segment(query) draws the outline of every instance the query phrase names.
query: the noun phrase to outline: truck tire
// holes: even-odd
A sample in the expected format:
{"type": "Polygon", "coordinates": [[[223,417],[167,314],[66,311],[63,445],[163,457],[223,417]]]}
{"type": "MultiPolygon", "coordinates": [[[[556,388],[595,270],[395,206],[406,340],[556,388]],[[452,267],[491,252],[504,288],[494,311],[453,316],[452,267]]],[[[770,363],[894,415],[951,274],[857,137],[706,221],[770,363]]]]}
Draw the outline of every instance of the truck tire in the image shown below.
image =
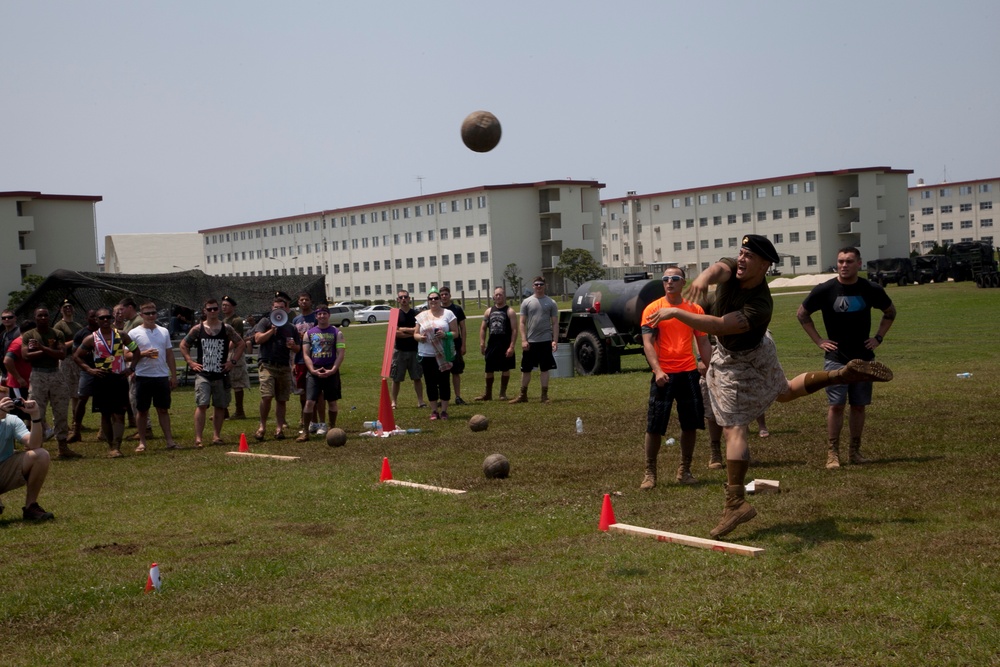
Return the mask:
{"type": "Polygon", "coordinates": [[[578,375],[588,376],[602,373],[606,365],[606,351],[604,345],[593,332],[585,331],[578,334],[574,342],[574,358],[575,370],[578,375]]]}
{"type": "Polygon", "coordinates": [[[898,279],[897,283],[899,287],[903,287],[907,285],[908,283],[906,276],[901,275],[898,279]]]}

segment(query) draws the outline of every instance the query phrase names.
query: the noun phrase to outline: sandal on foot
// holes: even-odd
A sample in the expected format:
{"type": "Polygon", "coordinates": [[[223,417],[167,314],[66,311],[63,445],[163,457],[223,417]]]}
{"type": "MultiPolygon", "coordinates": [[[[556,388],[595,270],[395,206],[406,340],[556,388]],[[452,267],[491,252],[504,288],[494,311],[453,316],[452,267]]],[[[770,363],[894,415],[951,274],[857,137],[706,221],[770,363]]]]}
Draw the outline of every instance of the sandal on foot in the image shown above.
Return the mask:
{"type": "Polygon", "coordinates": [[[766,438],[770,435],[768,430],[766,429],[761,429],[759,432],[759,437],[762,438],[766,438]]]}
{"type": "Polygon", "coordinates": [[[279,430],[275,432],[274,437],[277,440],[281,440],[285,439],[285,435],[283,431],[284,430],[279,430]]]}
{"type": "Polygon", "coordinates": [[[213,439],[211,444],[214,446],[220,446],[225,445],[225,443],[223,439],[219,438],[214,438],[216,439],[213,439]]]}
{"type": "Polygon", "coordinates": [[[137,453],[141,453],[145,451],[146,449],[145,445],[140,443],[135,449],[134,451],[137,453]]]}
{"type": "Polygon", "coordinates": [[[200,441],[195,441],[194,446],[197,449],[203,449],[204,446],[202,442],[200,441]]]}
{"type": "Polygon", "coordinates": [[[254,436],[257,441],[265,441],[265,429],[261,426],[256,432],[254,436]]]}

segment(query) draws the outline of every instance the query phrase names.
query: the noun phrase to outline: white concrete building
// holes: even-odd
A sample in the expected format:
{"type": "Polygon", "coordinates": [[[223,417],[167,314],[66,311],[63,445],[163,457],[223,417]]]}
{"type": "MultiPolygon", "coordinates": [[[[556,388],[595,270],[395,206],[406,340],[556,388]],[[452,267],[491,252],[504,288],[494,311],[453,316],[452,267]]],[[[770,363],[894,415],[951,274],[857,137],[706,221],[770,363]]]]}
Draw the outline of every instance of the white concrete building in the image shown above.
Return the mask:
{"type": "Polygon", "coordinates": [[[23,278],[30,274],[47,276],[56,269],[65,269],[93,272],[97,271],[96,203],[102,201],[102,196],[54,195],[30,191],[0,192],[0,293],[5,306],[8,293],[21,289],[23,278]]]}
{"type": "Polygon", "coordinates": [[[557,180],[526,184],[490,185],[242,224],[201,230],[203,241],[202,270],[211,275],[247,275],[326,274],[329,299],[394,299],[397,289],[406,288],[418,299],[433,286],[449,285],[454,293],[488,297],[492,287],[503,284],[504,267],[515,262],[526,282],[539,273],[547,278],[552,293],[562,291],[555,283],[554,269],[564,248],[587,248],[596,258],[599,251],[600,191],[604,184],[593,181],[557,180]]]}
{"type": "Polygon", "coordinates": [[[971,241],[987,241],[995,244],[994,221],[994,199],[998,200],[996,209],[1000,210],[1000,178],[933,184],[925,184],[921,178],[917,186],[909,189],[909,217],[911,249],[924,254],[936,244],[943,245],[971,241]]]}
{"type": "Polygon", "coordinates": [[[105,236],[105,256],[104,273],[129,274],[170,273],[202,267],[204,262],[202,236],[196,232],[175,233],[119,234],[105,236]]]}
{"type": "Polygon", "coordinates": [[[643,195],[630,192],[626,197],[602,200],[600,261],[613,269],[641,271],[654,264],[675,262],[697,273],[724,256],[734,256],[745,233],[763,234],[772,240],[782,260],[778,268],[787,273],[819,273],[835,263],[838,248],[856,245],[865,260],[909,254],[907,190],[907,175],[913,171],[879,167],[799,174],[643,195]]]}

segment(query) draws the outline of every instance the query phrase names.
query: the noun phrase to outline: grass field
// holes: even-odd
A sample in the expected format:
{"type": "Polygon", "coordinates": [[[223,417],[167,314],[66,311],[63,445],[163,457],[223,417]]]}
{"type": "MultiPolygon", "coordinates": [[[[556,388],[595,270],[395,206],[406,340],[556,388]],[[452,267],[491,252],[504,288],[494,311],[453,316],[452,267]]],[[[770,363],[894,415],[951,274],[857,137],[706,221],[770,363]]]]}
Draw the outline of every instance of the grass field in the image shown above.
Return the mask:
{"type": "MultiPolygon", "coordinates": [[[[226,423],[227,447],[165,452],[161,438],[145,454],[107,461],[91,419],[79,462],[54,462],[40,502],[58,518],[41,526],[21,522],[22,489],[5,495],[0,525],[0,628],[3,664],[398,665],[549,664],[1000,665],[1000,558],[1000,439],[997,434],[1000,357],[1000,292],[963,283],[889,288],[900,314],[878,355],[896,371],[893,383],[878,386],[866,427],[865,450],[877,463],[825,471],[825,395],[776,406],[767,414],[772,438],[750,440],[757,463],[748,476],[779,479],[787,494],[753,497],[759,516],[729,536],[731,541],[767,550],[752,559],[597,531],[601,500],[611,492],[618,521],[705,538],[722,511],[724,471],[707,471],[707,438],[699,439],[693,487],[670,483],[680,453],[673,447],[660,452],[661,485],[639,493],[648,376],[640,356],[626,357],[621,375],[552,380],[552,404],[539,406],[536,376],[527,405],[486,404],[452,409],[452,421],[431,423],[405,384],[396,418],[400,426],[424,428],[423,434],[379,440],[358,438],[337,450],[320,443],[250,443],[254,451],[299,455],[298,463],[234,460],[223,452],[235,448],[240,429],[252,434],[256,420],[226,423]],[[377,484],[382,456],[389,457],[395,478],[469,490],[457,497],[377,484]],[[484,455],[499,451],[511,458],[513,475],[507,480],[485,480],[480,468],[484,455]],[[164,584],[159,594],[143,594],[148,566],[159,562],[164,584]],[[487,433],[471,434],[465,420],[478,411],[492,419],[487,433]],[[575,417],[583,417],[585,435],[574,434],[575,417]]],[[[339,424],[354,435],[376,416],[384,325],[350,326],[339,424]]],[[[821,367],[822,357],[793,318],[802,295],[778,295],[772,328],[787,375],[821,367]]],[[[172,415],[180,441],[191,444],[192,392],[178,390],[172,415]]],[[[471,356],[463,393],[467,399],[482,390],[481,360],[471,356]]]]}

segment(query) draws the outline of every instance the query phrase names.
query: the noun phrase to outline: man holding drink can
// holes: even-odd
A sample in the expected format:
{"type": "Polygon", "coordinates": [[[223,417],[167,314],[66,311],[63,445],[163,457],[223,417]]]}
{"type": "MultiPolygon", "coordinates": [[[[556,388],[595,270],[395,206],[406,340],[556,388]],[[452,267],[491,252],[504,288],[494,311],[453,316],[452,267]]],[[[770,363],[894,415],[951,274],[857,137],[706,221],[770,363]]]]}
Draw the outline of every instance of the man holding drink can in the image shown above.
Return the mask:
{"type": "Polygon", "coordinates": [[[138,346],[138,353],[132,356],[136,401],[136,416],[140,442],[135,451],[142,452],[146,450],[146,437],[150,406],[155,407],[160,425],[163,431],[167,449],[179,449],[172,436],[169,411],[171,404],[171,391],[177,386],[176,365],[168,330],[156,323],[157,311],[155,303],[148,302],[141,305],[139,311],[144,323],[128,332],[129,336],[138,346]]]}

